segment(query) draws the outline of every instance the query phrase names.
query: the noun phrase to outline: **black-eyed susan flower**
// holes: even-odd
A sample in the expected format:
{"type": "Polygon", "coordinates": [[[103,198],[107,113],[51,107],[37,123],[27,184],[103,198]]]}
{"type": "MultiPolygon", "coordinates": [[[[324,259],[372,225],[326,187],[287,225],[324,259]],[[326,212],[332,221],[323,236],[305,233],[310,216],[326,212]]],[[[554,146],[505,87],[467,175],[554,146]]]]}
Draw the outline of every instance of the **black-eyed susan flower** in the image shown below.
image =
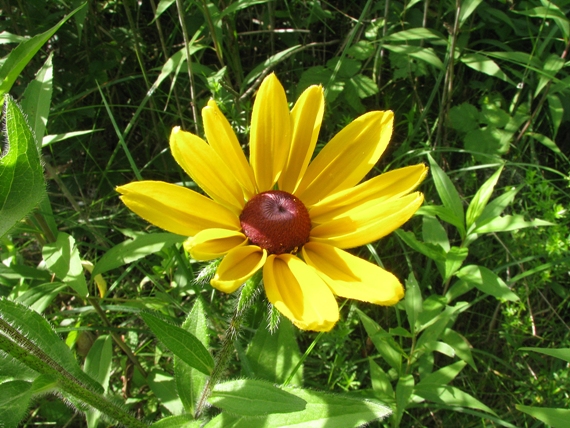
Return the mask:
{"type": "Polygon", "coordinates": [[[229,123],[212,99],[202,111],[206,141],[175,126],[171,134],[170,147],[175,160],[208,196],[177,185],[156,181],[139,181],[118,187],[123,202],[134,212],[151,223],[170,232],[190,237],[184,245],[194,259],[204,261],[223,257],[211,284],[217,289],[227,293],[233,292],[257,271],[263,268],[263,282],[268,300],[300,329],[329,331],[340,317],[335,295],[383,305],[394,305],[404,296],[403,286],[393,274],[344,250],[375,241],[396,229],[408,220],[423,203],[423,193],[413,191],[427,174],[427,168],[422,164],[397,169],[360,183],[376,163],[388,144],[392,133],[393,115],[392,111],[373,111],[362,115],[343,129],[311,160],[323,117],[324,99],[322,87],[313,85],[303,92],[290,112],[285,92],[275,75],[271,74],[262,82],[255,101],[251,122],[249,164],[229,123]]]}

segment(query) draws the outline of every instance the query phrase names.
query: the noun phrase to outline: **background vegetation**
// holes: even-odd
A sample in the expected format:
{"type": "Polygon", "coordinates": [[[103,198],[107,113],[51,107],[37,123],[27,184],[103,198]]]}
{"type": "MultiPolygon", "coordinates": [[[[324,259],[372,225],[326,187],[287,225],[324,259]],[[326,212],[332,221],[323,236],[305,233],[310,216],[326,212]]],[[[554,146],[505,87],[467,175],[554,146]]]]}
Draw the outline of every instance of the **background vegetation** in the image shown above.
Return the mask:
{"type": "MultiPolygon", "coordinates": [[[[44,89],[52,94],[42,151],[53,217],[43,207],[0,240],[0,294],[32,305],[50,321],[82,363],[96,337],[112,333],[129,348],[144,371],[138,370],[117,343],[113,343],[108,389],[138,415],[155,421],[175,412],[165,391],[152,385],[141,373],[172,379],[173,361],[168,349],[159,344],[138,314],[143,309],[150,309],[183,320],[199,294],[204,298],[213,353],[233,308],[232,298],[193,280],[202,266],[186,257],[179,245],[167,245],[146,257],[103,273],[108,286],[103,315],[71,288],[48,287],[41,248],[52,240],[42,220],[73,237],[82,260],[97,262],[110,248],[144,232],[158,232],[123,206],[113,188],[141,177],[179,183],[188,180],[169,154],[168,135],[176,124],[201,135],[200,109],[213,96],[246,145],[252,101],[260,81],[274,71],[287,90],[291,103],[309,84],[324,84],[327,101],[319,148],[352,119],[371,109],[392,109],[396,115],[393,141],[373,173],[421,162],[440,165],[460,197],[461,214],[502,163],[491,200],[507,195],[502,208],[489,214],[504,215],[514,223],[469,234],[435,208],[451,204],[430,176],[422,186],[427,206],[401,231],[357,252],[361,257],[380,261],[408,285],[417,280],[417,293],[432,302],[469,280],[455,274],[462,265],[482,266],[495,275],[519,298],[471,287],[459,294],[467,306],[444,320],[469,345],[463,356],[436,349],[405,363],[417,382],[421,374],[462,361],[469,363],[451,383],[495,412],[435,397],[409,401],[399,410],[400,426],[536,426],[536,420],[514,406],[570,407],[568,366],[565,361],[526,351],[521,347],[570,348],[570,283],[568,276],[570,235],[567,149],[570,145],[569,0],[554,1],[311,1],[307,0],[163,1],[91,1],[56,32],[22,72],[10,95],[25,103],[24,91],[40,69],[53,74],[44,89]]],[[[303,369],[304,387],[385,399],[379,383],[393,381],[397,403],[404,393],[402,384],[367,328],[366,318],[380,324],[408,356],[416,343],[396,328],[413,329],[403,303],[396,308],[383,308],[351,301],[344,303],[339,324],[327,335],[296,332],[300,354],[306,354],[303,369]]],[[[1,0],[0,51],[4,57],[23,39],[49,30],[81,1],[1,0]]],[[[52,394],[35,399],[21,426],[49,423],[58,426],[86,426],[85,420],[52,394]]],[[[228,379],[243,376],[242,355],[257,329],[266,329],[266,301],[259,299],[236,346],[236,358],[227,371],[228,379]]],[[[89,281],[91,295],[97,295],[97,283],[89,281]]]]}

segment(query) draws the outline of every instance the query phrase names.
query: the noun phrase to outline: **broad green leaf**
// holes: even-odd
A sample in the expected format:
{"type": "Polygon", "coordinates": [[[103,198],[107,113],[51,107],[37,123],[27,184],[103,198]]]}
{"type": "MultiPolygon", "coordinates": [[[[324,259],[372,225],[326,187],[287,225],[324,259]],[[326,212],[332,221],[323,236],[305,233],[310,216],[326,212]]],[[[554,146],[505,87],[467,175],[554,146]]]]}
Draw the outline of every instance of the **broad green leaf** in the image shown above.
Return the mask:
{"type": "Polygon", "coordinates": [[[428,48],[424,47],[409,45],[385,44],[384,47],[389,50],[396,53],[401,54],[408,55],[414,58],[425,62],[430,65],[431,65],[440,70],[444,69],[443,63],[432,48],[428,48]]]}
{"type": "Polygon", "coordinates": [[[448,304],[449,303],[471,290],[475,287],[473,283],[469,283],[463,280],[459,280],[454,282],[445,295],[445,298],[448,304]]]}
{"type": "Polygon", "coordinates": [[[558,27],[567,41],[570,36],[570,22],[567,16],[553,3],[550,1],[548,7],[544,6],[539,6],[532,8],[527,8],[524,10],[518,11],[513,9],[512,12],[527,16],[532,17],[543,19],[553,19],[556,23],[558,27]]]}
{"type": "Polygon", "coordinates": [[[16,298],[15,301],[23,304],[41,314],[49,305],[62,289],[66,288],[68,285],[60,282],[51,282],[44,284],[38,285],[31,288],[16,298]]]}
{"type": "Polygon", "coordinates": [[[206,424],[203,428],[265,428],[284,427],[307,428],[355,428],[366,424],[372,421],[386,417],[391,413],[390,409],[376,400],[356,398],[346,394],[330,394],[323,392],[287,387],[280,388],[294,395],[306,402],[305,410],[291,413],[283,413],[271,414],[262,418],[258,417],[246,417],[234,416],[223,412],[206,424]]]}
{"type": "Polygon", "coordinates": [[[151,428],[201,428],[203,425],[203,421],[199,420],[194,420],[191,415],[185,414],[187,415],[170,416],[163,418],[156,422],[151,425],[151,428]]]}
{"type": "Polygon", "coordinates": [[[540,353],[561,359],[566,361],[570,363],[570,348],[564,348],[552,349],[548,348],[528,347],[523,347],[518,349],[521,351],[531,351],[540,353]]]}
{"type": "Polygon", "coordinates": [[[31,121],[30,125],[36,138],[36,144],[41,147],[49,114],[53,87],[53,69],[52,60],[53,52],[51,52],[41,69],[38,72],[35,79],[29,83],[24,92],[21,106],[23,111],[31,121]]]}
{"type": "MultiPolygon", "coordinates": [[[[91,347],[86,357],[84,367],[84,371],[103,386],[103,389],[107,392],[111,372],[112,354],[112,338],[108,335],[100,335],[95,341],[91,347]]],[[[97,428],[98,423],[101,418],[101,414],[98,410],[90,409],[86,413],[86,419],[89,428],[97,428]]]]}
{"type": "Polygon", "coordinates": [[[175,380],[171,375],[162,370],[158,367],[153,367],[150,371],[147,378],[148,384],[161,405],[165,407],[172,415],[179,415],[184,413],[184,407],[177,393],[175,380]]]}
{"type": "Polygon", "coordinates": [[[207,401],[214,406],[220,408],[224,411],[244,416],[262,416],[277,413],[284,413],[299,412],[305,410],[306,401],[294,395],[275,386],[271,382],[249,379],[242,379],[217,384],[207,401]]]}
{"type": "MultiPolygon", "coordinates": [[[[174,356],[174,375],[178,394],[183,405],[187,412],[194,414],[197,401],[206,384],[207,376],[199,371],[193,368],[177,356],[174,356]]],[[[207,350],[209,347],[209,337],[208,332],[207,319],[203,299],[197,298],[190,312],[182,325],[182,328],[195,336],[204,346],[207,350]]]]}
{"type": "Polygon", "coordinates": [[[514,199],[517,193],[521,190],[522,186],[520,187],[511,189],[506,192],[489,203],[484,209],[480,216],[476,221],[476,225],[480,226],[494,219],[500,215],[504,210],[514,199]]]}
{"type": "MultiPolygon", "coordinates": [[[[272,333],[264,326],[260,326],[257,330],[247,350],[247,358],[251,369],[255,377],[263,379],[279,384],[284,383],[287,378],[291,375],[293,370],[301,359],[301,354],[297,342],[295,334],[296,330],[290,322],[286,319],[281,319],[278,329],[272,333]]],[[[289,384],[298,386],[302,386],[303,374],[302,365],[294,376],[289,384]]]]}
{"type": "Polygon", "coordinates": [[[423,311],[421,290],[419,289],[419,285],[413,273],[411,273],[406,281],[406,292],[404,302],[405,309],[409,324],[411,333],[415,334],[418,319],[418,315],[423,311]]]}
{"type": "Polygon", "coordinates": [[[390,378],[375,361],[369,358],[370,370],[370,376],[371,380],[372,388],[379,398],[389,404],[395,403],[395,393],[391,384],[390,378]]]}
{"type": "Polygon", "coordinates": [[[425,243],[417,240],[413,232],[397,229],[394,233],[412,249],[419,252],[432,260],[437,261],[444,262],[446,257],[444,249],[439,245],[429,243],[425,243]]]}
{"type": "Polygon", "coordinates": [[[423,302],[423,309],[418,316],[418,320],[420,324],[420,329],[424,329],[435,322],[437,318],[442,312],[446,307],[446,300],[444,297],[433,294],[430,294],[423,302]]]}
{"type": "Polygon", "coordinates": [[[364,40],[360,40],[350,47],[347,51],[347,55],[353,57],[357,60],[364,61],[373,56],[376,50],[376,47],[374,43],[364,40]]]}
{"type": "Polygon", "coordinates": [[[479,128],[479,118],[480,114],[477,108],[469,103],[465,102],[459,105],[453,107],[449,111],[448,118],[448,123],[452,128],[464,133],[475,130],[479,128]]]}
{"type": "Polygon", "coordinates": [[[526,413],[543,422],[547,425],[553,428],[567,428],[570,417],[570,409],[556,408],[550,408],[526,406],[518,404],[515,407],[520,411],[526,413]]]}
{"type": "Polygon", "coordinates": [[[424,205],[420,207],[416,213],[418,215],[422,215],[437,216],[440,220],[452,225],[459,229],[462,227],[463,219],[457,218],[451,210],[444,206],[438,205],[424,205]]]}
{"type": "Polygon", "coordinates": [[[415,388],[420,388],[428,384],[442,385],[446,385],[456,378],[456,377],[462,370],[467,364],[463,361],[457,361],[457,362],[444,367],[434,372],[427,375],[417,384],[415,388]]]}
{"type": "Polygon", "coordinates": [[[490,59],[488,56],[478,53],[472,53],[470,54],[465,54],[460,57],[460,61],[469,67],[475,70],[490,76],[498,78],[515,86],[514,82],[504,73],[494,60],[490,59]]]}
{"type": "Polygon", "coordinates": [[[396,396],[396,406],[395,411],[393,417],[397,427],[400,421],[407,406],[411,402],[412,395],[414,388],[414,378],[410,373],[399,378],[396,387],[395,398],[396,396]]]}
{"type": "Polygon", "coordinates": [[[439,385],[429,383],[421,385],[417,384],[413,393],[427,400],[442,404],[448,406],[455,406],[466,407],[484,411],[496,415],[496,413],[490,408],[469,394],[455,387],[446,385],[439,385]]]}
{"type": "Polygon", "coordinates": [[[444,265],[444,273],[443,278],[446,282],[462,265],[468,255],[468,248],[464,247],[458,247],[454,246],[450,248],[450,251],[446,255],[446,259],[444,265]]]}
{"type": "Polygon", "coordinates": [[[74,238],[66,233],[59,232],[55,243],[51,244],[46,244],[42,250],[42,254],[45,262],[49,270],[56,275],[57,278],[71,287],[84,299],[88,296],[88,291],[78,250],[75,244],[74,238]]]}
{"type": "Polygon", "coordinates": [[[388,332],[387,332],[374,321],[357,308],[357,313],[367,333],[377,350],[387,363],[399,373],[402,365],[402,353],[398,345],[388,332]]]}
{"type": "Polygon", "coordinates": [[[0,97],[9,91],[24,68],[38,51],[55,33],[66,21],[86,5],[86,2],[66,16],[53,27],[49,30],[43,33],[37,35],[23,42],[14,49],[10,53],[0,69],[0,97]]]}
{"type": "Polygon", "coordinates": [[[461,6],[459,18],[460,28],[472,14],[482,1],[483,0],[466,0],[462,1],[461,6]]]}
{"type": "Polygon", "coordinates": [[[171,324],[154,315],[149,312],[142,312],[140,315],[156,336],[171,352],[192,367],[207,375],[210,375],[214,366],[213,358],[205,347],[194,335],[179,327],[171,324]]]}
{"type": "Polygon", "coordinates": [[[448,252],[450,248],[450,245],[446,230],[444,228],[436,217],[427,215],[422,216],[422,238],[425,243],[438,245],[443,248],[444,252],[448,252]]]}
{"type": "Polygon", "coordinates": [[[452,214],[454,219],[454,225],[458,227],[461,236],[465,236],[464,214],[464,210],[462,202],[456,189],[452,182],[444,171],[439,166],[429,153],[428,158],[430,164],[431,174],[438,193],[443,204],[452,214]]]}
{"type": "Polygon", "coordinates": [[[469,229],[477,220],[483,212],[493,192],[495,186],[502,172],[504,165],[501,165],[497,171],[485,182],[477,192],[471,201],[467,210],[466,219],[467,229],[469,229]]]}
{"type": "Polygon", "coordinates": [[[4,99],[4,121],[3,132],[6,146],[4,152],[0,154],[0,191],[0,237],[6,233],[32,210],[45,196],[45,182],[38,149],[32,132],[20,108],[10,96],[6,95],[4,99]]]}
{"type": "Polygon", "coordinates": [[[525,220],[522,215],[503,215],[505,216],[498,217],[475,228],[475,233],[481,234],[481,233],[504,232],[522,229],[522,228],[544,226],[552,226],[555,224],[538,218],[530,221],[525,220]]]}
{"type": "Polygon", "coordinates": [[[48,322],[40,315],[36,312],[27,308],[20,304],[1,298],[0,299],[0,318],[18,330],[27,340],[31,342],[47,356],[77,379],[81,383],[88,386],[95,391],[100,393],[104,390],[99,384],[81,370],[77,363],[76,359],[67,346],[54,331],[48,322]]]}
{"type": "Polygon", "coordinates": [[[13,34],[6,31],[2,31],[1,33],[0,31],[0,44],[19,43],[20,43],[29,39],[29,37],[22,36],[13,34]]]}
{"type": "Polygon", "coordinates": [[[449,345],[454,349],[456,355],[471,366],[476,372],[477,370],[471,351],[471,347],[467,339],[455,331],[449,328],[447,328],[441,336],[442,340],[449,345]]]}
{"type": "Polygon", "coordinates": [[[442,34],[435,30],[421,27],[405,30],[388,35],[382,40],[389,42],[405,42],[411,40],[440,40],[446,42],[445,38],[442,34]]]}
{"type": "Polygon", "coordinates": [[[152,22],[155,20],[173,4],[176,0],[160,0],[156,8],[155,15],[155,16],[152,22]]]}
{"type": "Polygon", "coordinates": [[[174,244],[183,242],[186,238],[181,236],[169,233],[155,233],[151,234],[140,235],[131,240],[126,241],[119,244],[107,251],[96,264],[92,272],[92,276],[103,273],[116,268],[135,261],[148,255],[156,253],[169,246],[174,244]]]}
{"type": "Polygon", "coordinates": [[[557,54],[553,53],[548,56],[544,62],[544,66],[543,71],[539,76],[539,81],[534,92],[535,99],[541,91],[548,83],[548,82],[553,80],[558,72],[563,67],[565,62],[563,58],[557,54]]]}
{"type": "Polygon", "coordinates": [[[467,265],[457,272],[457,277],[464,281],[473,285],[484,293],[491,295],[499,299],[514,301],[520,300],[516,294],[512,292],[505,282],[492,271],[482,266],[472,265],[467,265]]]}
{"type": "Polygon", "coordinates": [[[450,321],[455,315],[456,313],[464,311],[468,305],[462,301],[453,306],[446,306],[444,310],[433,318],[423,325],[424,331],[417,341],[415,349],[421,351],[423,348],[435,350],[435,343],[439,341],[443,332],[447,327],[450,321]]]}
{"type": "Polygon", "coordinates": [[[29,406],[32,396],[32,383],[30,382],[19,380],[14,380],[0,383],[0,422],[1,420],[0,426],[8,428],[17,428],[24,417],[29,406]]]}
{"type": "Polygon", "coordinates": [[[557,136],[560,126],[564,117],[564,108],[560,99],[559,95],[550,93],[547,94],[548,106],[553,130],[552,134],[553,138],[557,136]]]}

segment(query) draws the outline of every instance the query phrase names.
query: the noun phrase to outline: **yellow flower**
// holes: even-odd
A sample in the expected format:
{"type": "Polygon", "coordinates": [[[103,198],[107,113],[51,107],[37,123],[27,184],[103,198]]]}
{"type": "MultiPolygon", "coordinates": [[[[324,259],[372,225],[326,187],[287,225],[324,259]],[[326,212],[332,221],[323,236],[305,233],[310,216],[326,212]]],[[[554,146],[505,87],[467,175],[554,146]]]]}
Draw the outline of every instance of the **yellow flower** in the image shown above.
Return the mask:
{"type": "Polygon", "coordinates": [[[134,212],[151,223],[170,232],[190,237],[184,246],[196,261],[223,258],[211,283],[213,287],[227,293],[233,292],[259,269],[263,269],[263,282],[268,300],[300,329],[329,331],[338,320],[339,313],[335,295],[383,305],[394,305],[405,295],[402,285],[393,274],[343,250],[364,245],[387,235],[407,221],[423,203],[423,193],[413,191],[426,176],[427,168],[421,164],[394,170],[358,184],[374,166],[385,149],[392,134],[393,115],[392,111],[373,111],[362,115],[343,129],[311,160],[323,117],[324,99],[322,87],[313,85],[304,91],[290,112],[285,92],[275,75],[271,74],[263,82],[255,100],[251,122],[250,158],[248,162],[229,123],[212,99],[202,111],[206,141],[175,126],[171,134],[170,147],[175,160],[209,197],[177,185],[156,181],[134,182],[117,188],[124,203],[134,212]]]}

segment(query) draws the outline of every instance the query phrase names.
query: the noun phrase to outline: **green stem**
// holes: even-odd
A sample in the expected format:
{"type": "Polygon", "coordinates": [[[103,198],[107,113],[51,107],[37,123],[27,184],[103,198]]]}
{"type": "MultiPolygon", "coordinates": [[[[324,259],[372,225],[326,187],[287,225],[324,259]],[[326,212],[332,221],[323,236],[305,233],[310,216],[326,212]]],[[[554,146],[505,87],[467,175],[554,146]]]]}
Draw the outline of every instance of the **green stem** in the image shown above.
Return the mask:
{"type": "Polygon", "coordinates": [[[50,376],[57,380],[58,388],[73,396],[82,402],[96,409],[125,426],[136,428],[146,428],[148,425],[134,417],[118,406],[92,390],[85,384],[65,369],[28,339],[4,320],[0,319],[0,331],[4,334],[0,334],[0,349],[39,373],[50,376]]]}
{"type": "MultiPolygon", "coordinates": [[[[248,284],[246,283],[237,299],[236,307],[233,315],[230,321],[222,342],[221,348],[216,358],[214,367],[210,376],[207,381],[196,407],[195,415],[195,419],[198,419],[203,410],[207,400],[216,385],[219,381],[233,353],[234,342],[238,335],[241,326],[248,309],[251,307],[258,293],[254,291],[249,290],[245,293],[248,284]]],[[[260,283],[258,280],[254,279],[257,283],[255,287],[258,291],[260,283]]]]}

